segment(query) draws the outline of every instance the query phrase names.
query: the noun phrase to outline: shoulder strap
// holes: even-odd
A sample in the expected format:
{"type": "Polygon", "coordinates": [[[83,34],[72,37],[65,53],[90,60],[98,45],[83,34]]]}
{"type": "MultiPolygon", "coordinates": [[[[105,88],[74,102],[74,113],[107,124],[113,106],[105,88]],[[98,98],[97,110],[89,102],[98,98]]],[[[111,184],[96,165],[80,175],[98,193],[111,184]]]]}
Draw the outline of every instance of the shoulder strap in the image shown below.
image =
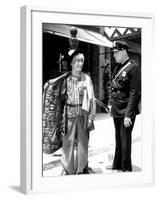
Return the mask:
{"type": "Polygon", "coordinates": [[[114,77],[113,82],[117,79],[122,72],[131,64],[130,60],[126,65],[123,66],[115,76],[115,79],[114,77]]]}

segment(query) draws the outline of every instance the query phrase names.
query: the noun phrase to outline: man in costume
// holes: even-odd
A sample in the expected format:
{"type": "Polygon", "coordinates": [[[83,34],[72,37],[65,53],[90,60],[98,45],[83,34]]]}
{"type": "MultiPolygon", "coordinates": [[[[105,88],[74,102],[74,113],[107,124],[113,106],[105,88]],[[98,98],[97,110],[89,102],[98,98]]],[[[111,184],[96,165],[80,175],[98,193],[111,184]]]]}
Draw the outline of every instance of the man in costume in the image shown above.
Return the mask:
{"type": "Polygon", "coordinates": [[[50,80],[46,83],[44,87],[43,112],[43,148],[44,152],[53,152],[59,148],[62,144],[62,157],[63,175],[79,174],[86,173],[88,166],[88,142],[89,132],[94,129],[93,121],[95,117],[96,107],[92,82],[90,77],[86,74],[82,72],[84,61],[84,54],[82,50],[78,49],[79,50],[70,49],[66,57],[67,63],[71,67],[71,71],[55,79],[50,80]],[[61,143],[59,144],[60,139],[61,143]]]}
{"type": "Polygon", "coordinates": [[[115,129],[115,139],[116,143],[114,160],[113,162],[113,166],[108,166],[107,169],[120,170],[124,172],[127,171],[132,171],[131,154],[131,136],[136,116],[139,112],[138,105],[140,100],[141,92],[141,73],[139,68],[134,61],[129,59],[128,53],[129,45],[124,41],[116,41],[115,45],[113,48],[114,57],[117,65],[112,75],[111,92],[111,113],[113,118],[115,129]]]}

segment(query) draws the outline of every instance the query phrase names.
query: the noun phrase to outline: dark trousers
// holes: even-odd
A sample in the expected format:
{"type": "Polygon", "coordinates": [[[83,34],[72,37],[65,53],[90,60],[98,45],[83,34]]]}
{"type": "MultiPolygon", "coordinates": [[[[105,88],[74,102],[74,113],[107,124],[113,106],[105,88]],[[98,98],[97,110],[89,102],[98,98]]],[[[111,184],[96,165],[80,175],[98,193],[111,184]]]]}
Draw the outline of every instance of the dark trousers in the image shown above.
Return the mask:
{"type": "Polygon", "coordinates": [[[131,154],[131,135],[133,128],[135,120],[135,116],[131,121],[132,121],[132,125],[129,127],[127,129],[124,125],[124,118],[113,118],[114,122],[115,130],[115,140],[116,142],[115,153],[113,165],[113,169],[115,169],[125,171],[132,171],[131,154]]]}

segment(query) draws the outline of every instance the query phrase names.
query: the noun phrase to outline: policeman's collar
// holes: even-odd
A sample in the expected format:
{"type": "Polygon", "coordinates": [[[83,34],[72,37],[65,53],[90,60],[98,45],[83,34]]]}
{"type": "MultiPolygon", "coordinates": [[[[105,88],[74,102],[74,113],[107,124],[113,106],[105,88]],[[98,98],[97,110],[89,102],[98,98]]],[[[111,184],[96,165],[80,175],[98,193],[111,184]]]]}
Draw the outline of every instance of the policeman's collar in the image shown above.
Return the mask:
{"type": "Polygon", "coordinates": [[[120,64],[123,66],[129,62],[130,60],[130,58],[128,58],[122,63],[120,64]]]}

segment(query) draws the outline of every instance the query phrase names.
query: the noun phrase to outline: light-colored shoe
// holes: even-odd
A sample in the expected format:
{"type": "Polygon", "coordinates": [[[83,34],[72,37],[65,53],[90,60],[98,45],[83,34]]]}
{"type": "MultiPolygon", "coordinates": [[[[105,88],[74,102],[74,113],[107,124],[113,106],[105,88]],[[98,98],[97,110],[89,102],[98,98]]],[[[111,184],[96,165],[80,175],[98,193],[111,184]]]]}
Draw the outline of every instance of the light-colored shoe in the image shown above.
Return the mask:
{"type": "Polygon", "coordinates": [[[105,169],[109,170],[113,170],[114,169],[112,165],[109,165],[105,167],[107,168],[105,169]]]}

